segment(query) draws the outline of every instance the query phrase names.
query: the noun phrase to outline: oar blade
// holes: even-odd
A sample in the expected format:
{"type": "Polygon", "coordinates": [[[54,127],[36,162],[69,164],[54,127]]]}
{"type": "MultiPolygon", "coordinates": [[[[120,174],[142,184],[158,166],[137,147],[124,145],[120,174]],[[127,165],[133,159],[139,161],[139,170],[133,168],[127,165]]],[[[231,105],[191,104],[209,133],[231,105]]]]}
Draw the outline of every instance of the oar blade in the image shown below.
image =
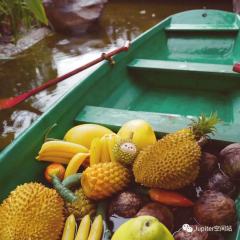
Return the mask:
{"type": "Polygon", "coordinates": [[[18,95],[20,96],[10,98],[0,99],[0,110],[8,109],[13,107],[20,103],[20,102],[24,101],[26,97],[21,95],[18,95]]]}

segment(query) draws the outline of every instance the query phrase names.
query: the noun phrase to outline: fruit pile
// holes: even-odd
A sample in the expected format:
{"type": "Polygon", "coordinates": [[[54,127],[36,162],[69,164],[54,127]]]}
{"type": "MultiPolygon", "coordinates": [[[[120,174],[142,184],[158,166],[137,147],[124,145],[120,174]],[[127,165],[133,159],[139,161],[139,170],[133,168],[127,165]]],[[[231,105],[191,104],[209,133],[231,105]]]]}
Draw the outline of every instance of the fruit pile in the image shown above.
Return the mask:
{"type": "Polygon", "coordinates": [[[202,115],[191,123],[188,127],[167,135],[158,140],[150,124],[142,120],[133,120],[124,124],[117,134],[107,128],[94,124],[84,124],[74,127],[67,132],[63,140],[48,140],[44,142],[36,158],[39,161],[51,162],[45,170],[44,175],[49,187],[45,186],[41,183],[27,183],[16,188],[0,206],[0,240],[60,240],[162,240],[200,240],[221,239],[223,232],[215,234],[207,231],[196,231],[202,227],[229,226],[233,231],[237,222],[237,215],[234,200],[237,195],[237,185],[240,174],[240,144],[233,144],[222,150],[219,154],[220,162],[217,156],[206,152],[209,135],[215,133],[215,126],[219,121],[216,115],[206,116],[202,115]],[[187,232],[186,226],[193,230],[187,232]],[[119,220],[125,223],[119,225],[119,220]]]}

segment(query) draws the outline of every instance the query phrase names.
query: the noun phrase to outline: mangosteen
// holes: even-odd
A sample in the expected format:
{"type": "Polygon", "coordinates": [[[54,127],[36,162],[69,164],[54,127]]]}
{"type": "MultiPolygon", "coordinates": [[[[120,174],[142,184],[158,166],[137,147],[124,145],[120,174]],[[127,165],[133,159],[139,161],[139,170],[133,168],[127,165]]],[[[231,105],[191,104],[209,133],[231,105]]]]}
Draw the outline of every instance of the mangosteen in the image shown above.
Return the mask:
{"type": "Polygon", "coordinates": [[[184,224],[182,229],[175,233],[174,235],[174,239],[177,240],[207,240],[208,238],[208,233],[209,232],[200,230],[201,229],[205,227],[198,225],[192,225],[184,224]]]}
{"type": "Polygon", "coordinates": [[[218,172],[211,176],[206,186],[206,189],[214,191],[221,192],[228,195],[229,196],[233,196],[234,193],[236,188],[234,184],[233,184],[228,176],[220,172],[218,172]]]}
{"type": "Polygon", "coordinates": [[[220,164],[221,168],[224,172],[225,173],[235,180],[240,181],[240,143],[235,143],[229,145],[222,150],[221,149],[220,156],[220,164]]]}
{"type": "Polygon", "coordinates": [[[126,191],[119,194],[115,197],[112,200],[109,206],[109,215],[117,214],[118,215],[125,218],[130,218],[135,216],[139,210],[145,203],[146,202],[144,198],[139,194],[133,192],[127,191],[126,191]]]}
{"type": "Polygon", "coordinates": [[[236,209],[234,201],[229,197],[220,192],[213,191],[209,190],[208,190],[202,193],[202,195],[195,204],[193,209],[195,220],[196,218],[197,222],[203,225],[210,226],[223,226],[221,225],[235,226],[236,224],[236,209]]]}
{"type": "Polygon", "coordinates": [[[156,218],[162,223],[171,231],[173,230],[174,224],[174,218],[172,213],[170,209],[167,207],[159,203],[152,202],[147,204],[142,208],[140,210],[137,214],[136,216],[142,216],[146,215],[155,217],[156,218]]]}
{"type": "Polygon", "coordinates": [[[209,236],[207,240],[225,240],[224,235],[222,233],[216,232],[209,232],[209,236]]]}
{"type": "Polygon", "coordinates": [[[193,217],[193,209],[191,208],[187,208],[178,207],[174,208],[171,208],[171,210],[174,216],[174,231],[176,231],[182,227],[183,225],[187,223],[192,225],[196,224],[196,222],[193,217]]]}
{"type": "Polygon", "coordinates": [[[200,170],[199,177],[202,178],[207,178],[211,175],[212,175],[214,171],[218,168],[218,160],[216,156],[212,154],[207,152],[203,152],[200,161],[200,170]]]}

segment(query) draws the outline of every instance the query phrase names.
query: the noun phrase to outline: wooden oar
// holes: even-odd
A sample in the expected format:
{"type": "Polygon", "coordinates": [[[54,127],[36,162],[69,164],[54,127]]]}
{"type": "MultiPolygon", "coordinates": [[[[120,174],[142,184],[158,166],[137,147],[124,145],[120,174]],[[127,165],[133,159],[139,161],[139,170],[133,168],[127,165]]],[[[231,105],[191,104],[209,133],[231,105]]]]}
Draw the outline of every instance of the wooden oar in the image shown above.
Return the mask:
{"type": "Polygon", "coordinates": [[[72,76],[96,64],[104,60],[108,60],[112,63],[114,63],[114,62],[111,57],[123,51],[127,51],[129,49],[130,43],[128,40],[125,45],[112,51],[108,53],[102,53],[101,56],[92,61],[91,61],[84,65],[68,73],[54,79],[48,81],[42,85],[38,87],[15,97],[8,98],[4,99],[0,99],[0,110],[7,109],[11,108],[22,102],[26,99],[47,88],[72,76]]]}

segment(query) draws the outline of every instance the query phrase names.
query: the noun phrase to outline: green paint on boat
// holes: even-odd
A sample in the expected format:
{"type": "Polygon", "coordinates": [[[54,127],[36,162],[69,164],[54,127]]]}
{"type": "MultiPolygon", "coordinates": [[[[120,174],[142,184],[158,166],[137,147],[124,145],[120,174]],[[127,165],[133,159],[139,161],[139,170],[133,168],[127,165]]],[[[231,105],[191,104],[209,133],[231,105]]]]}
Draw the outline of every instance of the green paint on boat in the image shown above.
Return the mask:
{"type": "MultiPolygon", "coordinates": [[[[4,199],[17,185],[31,181],[43,181],[43,171],[45,164],[36,161],[35,157],[43,142],[45,133],[54,123],[58,124],[51,133],[51,137],[60,138],[75,124],[92,122],[99,123],[117,130],[123,122],[135,118],[143,118],[152,123],[155,130],[159,136],[166,133],[174,131],[186,126],[190,119],[198,116],[202,113],[209,114],[216,111],[223,122],[217,126],[218,133],[212,138],[219,142],[240,142],[240,75],[232,71],[233,64],[240,61],[240,36],[239,32],[240,22],[239,16],[232,13],[213,10],[195,10],[177,14],[169,17],[143,34],[134,41],[129,51],[122,53],[115,57],[116,64],[112,66],[107,62],[102,63],[97,70],[92,73],[79,83],[57,103],[37,120],[29,129],[22,134],[0,154],[0,200],[4,199]]],[[[240,240],[239,229],[229,236],[228,240],[240,240]]]]}

